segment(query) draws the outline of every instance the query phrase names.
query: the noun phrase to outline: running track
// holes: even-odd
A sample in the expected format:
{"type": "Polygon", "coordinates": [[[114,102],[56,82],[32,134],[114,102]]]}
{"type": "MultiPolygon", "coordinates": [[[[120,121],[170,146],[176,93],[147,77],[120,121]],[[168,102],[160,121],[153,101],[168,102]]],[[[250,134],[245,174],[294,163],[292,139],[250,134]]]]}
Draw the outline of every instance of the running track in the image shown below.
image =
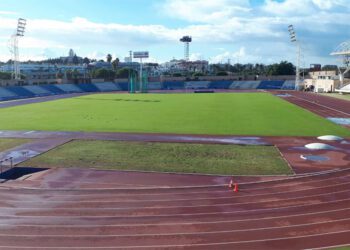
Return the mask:
{"type": "MultiPolygon", "coordinates": [[[[96,184],[94,188],[74,188],[71,180],[61,181],[59,185],[53,184],[51,188],[26,188],[25,180],[21,183],[15,182],[2,185],[0,195],[0,249],[161,249],[300,249],[349,244],[350,224],[350,169],[325,174],[246,184],[242,184],[238,193],[233,192],[223,185],[192,187],[120,187],[111,183],[108,188],[96,184]]],[[[99,181],[103,183],[104,178],[108,179],[119,173],[95,171],[99,176],[99,181]]],[[[50,186],[50,180],[55,179],[55,170],[45,177],[39,177],[40,183],[45,182],[50,186]]],[[[77,183],[80,177],[76,175],[69,177],[77,183]]],[[[34,178],[28,181],[36,182],[34,178]]]]}

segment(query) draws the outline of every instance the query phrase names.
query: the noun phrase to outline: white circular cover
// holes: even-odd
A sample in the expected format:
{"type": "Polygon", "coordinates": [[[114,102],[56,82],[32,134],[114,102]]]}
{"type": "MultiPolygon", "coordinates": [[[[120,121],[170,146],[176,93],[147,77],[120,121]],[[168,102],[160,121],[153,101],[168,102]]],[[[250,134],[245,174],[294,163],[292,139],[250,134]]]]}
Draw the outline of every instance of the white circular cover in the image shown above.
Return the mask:
{"type": "Polygon", "coordinates": [[[327,144],[321,143],[313,143],[305,145],[306,148],[314,150],[331,150],[336,149],[332,146],[327,144]]]}
{"type": "Polygon", "coordinates": [[[330,135],[324,135],[326,136],[322,136],[318,137],[319,140],[330,141],[339,141],[343,140],[343,138],[338,136],[330,135]]]}

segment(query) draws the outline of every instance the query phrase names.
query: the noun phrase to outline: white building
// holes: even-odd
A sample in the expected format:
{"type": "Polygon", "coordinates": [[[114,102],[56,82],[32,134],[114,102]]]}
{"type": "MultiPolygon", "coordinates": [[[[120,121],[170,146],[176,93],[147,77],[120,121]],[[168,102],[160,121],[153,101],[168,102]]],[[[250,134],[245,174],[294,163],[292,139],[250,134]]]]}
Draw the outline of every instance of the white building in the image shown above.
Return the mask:
{"type": "Polygon", "coordinates": [[[309,75],[312,79],[306,79],[305,82],[305,87],[308,88],[312,89],[313,88],[315,92],[321,93],[324,92],[334,92],[340,85],[340,80],[338,75],[336,71],[313,71],[315,72],[310,72],[309,75]]]}
{"type": "Polygon", "coordinates": [[[74,59],[75,57],[77,61],[80,62],[84,59],[82,57],[78,57],[74,51],[73,49],[70,49],[67,57],[60,57],[60,58],[63,62],[70,63],[74,63],[74,59]]]}
{"type": "Polygon", "coordinates": [[[190,61],[180,60],[176,60],[174,59],[169,62],[167,62],[161,65],[161,69],[165,72],[173,73],[182,72],[205,72],[209,70],[209,62],[204,60],[190,61]]]}

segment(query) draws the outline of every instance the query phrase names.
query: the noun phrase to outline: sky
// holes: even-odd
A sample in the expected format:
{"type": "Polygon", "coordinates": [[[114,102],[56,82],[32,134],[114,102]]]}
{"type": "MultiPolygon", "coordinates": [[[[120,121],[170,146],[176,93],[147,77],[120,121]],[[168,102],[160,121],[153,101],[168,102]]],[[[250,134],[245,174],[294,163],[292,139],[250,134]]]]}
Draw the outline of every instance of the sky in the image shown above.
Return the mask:
{"type": "Polygon", "coordinates": [[[212,63],[247,63],[260,63],[269,64],[285,60],[296,63],[296,45],[290,42],[288,25],[293,24],[302,48],[302,65],[307,66],[314,63],[329,64],[337,64],[339,60],[329,55],[340,43],[350,39],[350,0],[52,0],[0,0],[0,61],[6,61],[11,58],[7,42],[15,30],[18,17],[27,19],[25,36],[19,40],[21,60],[38,60],[68,55],[68,51],[72,48],[78,56],[100,59],[105,58],[108,53],[123,60],[130,51],[149,51],[150,55],[149,61],[161,63],[175,58],[180,60],[184,55],[184,48],[179,39],[186,34],[194,39],[190,46],[190,59],[195,60],[199,59],[208,60],[212,63]]]}

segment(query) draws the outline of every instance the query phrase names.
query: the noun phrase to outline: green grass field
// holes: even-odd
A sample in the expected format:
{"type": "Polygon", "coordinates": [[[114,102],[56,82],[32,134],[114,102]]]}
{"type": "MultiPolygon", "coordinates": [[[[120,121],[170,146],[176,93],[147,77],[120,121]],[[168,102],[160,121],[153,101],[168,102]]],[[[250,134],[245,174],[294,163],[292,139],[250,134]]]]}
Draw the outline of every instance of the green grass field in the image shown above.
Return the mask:
{"type": "Polygon", "coordinates": [[[134,95],[122,94],[100,94],[73,98],[1,109],[0,114],[1,118],[0,129],[7,130],[38,130],[61,131],[85,131],[118,132],[184,133],[189,134],[217,134],[274,136],[316,136],[330,134],[341,136],[350,136],[350,131],[332,123],[310,112],[300,108],[268,93],[219,93],[215,94],[138,94],[134,95]]]}
{"type": "Polygon", "coordinates": [[[82,167],[102,169],[135,170],[165,172],[190,173],[218,174],[227,175],[270,175],[291,174],[293,173],[276,148],[272,146],[249,146],[227,145],[191,144],[167,143],[151,143],[131,142],[109,141],[73,141],[32,159],[21,164],[23,166],[31,166],[48,168],[55,167],[82,167]]]}
{"type": "Polygon", "coordinates": [[[0,139],[0,152],[13,148],[22,144],[26,143],[30,141],[30,139],[0,139]]]}

